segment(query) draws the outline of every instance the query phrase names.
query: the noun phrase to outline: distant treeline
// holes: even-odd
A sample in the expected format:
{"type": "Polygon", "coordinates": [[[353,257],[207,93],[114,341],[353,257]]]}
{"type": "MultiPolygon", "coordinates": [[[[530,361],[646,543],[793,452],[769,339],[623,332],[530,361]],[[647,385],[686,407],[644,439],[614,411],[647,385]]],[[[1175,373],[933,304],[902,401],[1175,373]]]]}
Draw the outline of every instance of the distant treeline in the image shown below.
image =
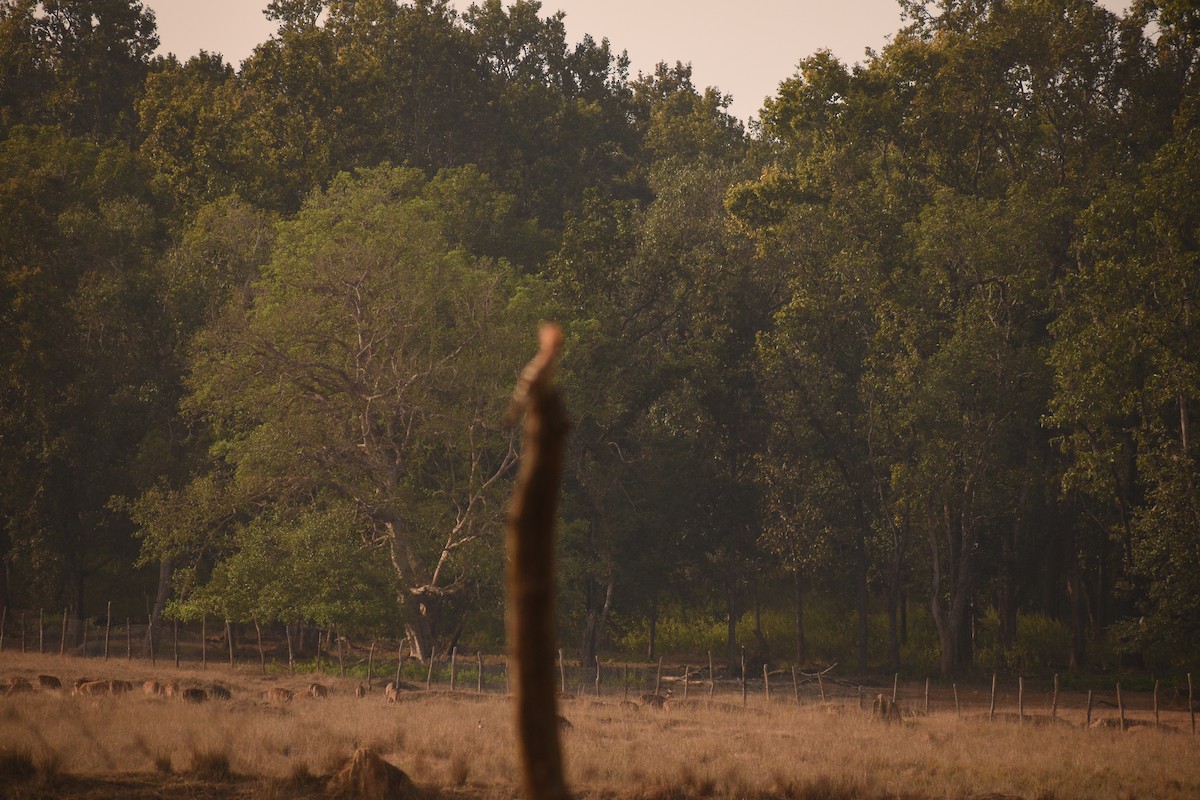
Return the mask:
{"type": "Polygon", "coordinates": [[[452,641],[483,650],[503,639],[502,518],[516,463],[516,431],[501,419],[541,319],[559,320],[567,333],[560,378],[573,424],[561,525],[560,636],[581,662],[635,639],[653,652],[659,629],[723,627],[723,658],[843,663],[850,670],[1026,667],[1031,629],[1061,631],[1064,668],[1181,667],[1200,657],[1200,443],[1189,425],[1200,391],[1200,24],[1190,1],[1136,0],[1123,18],[1088,0],[901,3],[906,22],[885,48],[850,67],[823,50],[802,59],[746,131],[718,88],[696,88],[686,64],[635,76],[607,39],[568,44],[562,18],[535,2],[490,0],[460,13],[441,0],[272,0],[278,31],[236,69],[215,54],[158,57],[154,15],[135,0],[4,0],[0,15],[0,604],[95,618],[111,597],[116,619],[314,622],[363,637],[405,635],[415,656],[452,641]],[[786,645],[761,621],[788,618],[786,645]],[[929,633],[929,648],[905,644],[917,624],[929,633]]]}

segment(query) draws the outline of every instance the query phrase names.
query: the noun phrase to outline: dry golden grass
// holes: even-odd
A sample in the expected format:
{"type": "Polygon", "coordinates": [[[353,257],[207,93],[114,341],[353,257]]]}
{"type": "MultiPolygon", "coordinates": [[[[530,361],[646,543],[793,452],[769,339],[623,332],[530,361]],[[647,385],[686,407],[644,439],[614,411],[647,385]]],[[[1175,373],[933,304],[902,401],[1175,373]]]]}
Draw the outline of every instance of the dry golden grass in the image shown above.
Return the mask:
{"type": "MultiPolygon", "coordinates": [[[[503,696],[425,691],[402,693],[400,703],[388,704],[379,685],[363,700],[353,696],[357,680],[324,679],[335,691],[325,700],[301,696],[309,676],[261,676],[253,669],[175,670],[172,666],[4,653],[0,658],[0,676],[53,674],[63,679],[66,692],[38,691],[0,698],[0,796],[148,797],[190,792],[195,796],[248,797],[319,797],[327,777],[360,746],[371,747],[422,786],[454,797],[515,797],[518,789],[510,703],[503,696]],[[71,697],[69,686],[84,674],[96,678],[179,680],[183,687],[222,683],[231,689],[233,700],[195,705],[136,693],[95,699],[71,697]],[[261,695],[275,685],[298,693],[290,704],[267,703],[261,695]]],[[[788,695],[767,706],[760,695],[744,710],[733,695],[710,707],[706,700],[676,701],[665,711],[622,709],[619,698],[568,700],[560,709],[573,725],[563,733],[568,778],[573,791],[601,798],[730,797],[853,798],[1015,798],[1069,800],[1200,797],[1200,738],[1189,735],[1187,714],[1171,711],[1162,721],[1184,732],[1082,730],[1082,710],[1073,707],[1058,725],[986,720],[986,713],[909,715],[899,724],[886,725],[858,710],[858,701],[795,706],[788,695]]]]}

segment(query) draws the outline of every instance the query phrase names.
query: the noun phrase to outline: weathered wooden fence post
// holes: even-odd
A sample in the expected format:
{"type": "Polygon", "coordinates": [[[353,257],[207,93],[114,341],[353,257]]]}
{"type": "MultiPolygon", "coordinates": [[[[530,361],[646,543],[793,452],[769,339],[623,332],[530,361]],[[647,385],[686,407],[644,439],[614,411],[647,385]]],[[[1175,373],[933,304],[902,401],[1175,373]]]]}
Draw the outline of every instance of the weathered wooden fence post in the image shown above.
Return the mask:
{"type": "Polygon", "coordinates": [[[898,697],[898,673],[894,674],[893,690],[891,700],[892,704],[895,705],[897,701],[898,697]]]}
{"type": "Polygon", "coordinates": [[[794,701],[798,707],[800,704],[800,698],[798,684],[797,669],[794,664],[791,668],[791,672],[793,680],[794,701]]]}
{"type": "MultiPolygon", "coordinates": [[[[524,795],[530,800],[565,800],[570,796],[563,773],[556,698],[552,688],[554,653],[555,539],[565,446],[569,424],[558,393],[553,384],[554,360],[564,341],[561,327],[548,323],[540,328],[538,353],[523,370],[507,418],[513,422],[524,412],[523,440],[520,467],[506,519],[505,534],[507,552],[508,640],[517,671],[516,718],[519,763],[522,768],[524,795]]],[[[565,684],[560,650],[560,680],[565,684]]]]}
{"type": "Polygon", "coordinates": [[[1057,710],[1059,690],[1059,676],[1056,672],[1054,678],[1051,713],[1051,719],[1054,720],[1057,718],[1057,710]]]}
{"type": "Polygon", "coordinates": [[[1153,695],[1153,702],[1155,725],[1156,729],[1160,727],[1159,696],[1159,679],[1155,680],[1153,695]]]}
{"type": "Polygon", "coordinates": [[[952,682],[952,688],[955,702],[956,716],[961,717],[961,710],[957,688],[957,684],[952,682]]]}
{"type": "Polygon", "coordinates": [[[821,672],[817,672],[817,676],[820,696],[822,703],[826,703],[826,694],[823,682],[823,677],[821,672]]]}
{"type": "Polygon", "coordinates": [[[235,668],[235,660],[234,641],[232,633],[231,622],[228,618],[225,621],[225,634],[228,648],[229,664],[231,668],[235,668]]]}
{"type": "Polygon", "coordinates": [[[206,627],[207,613],[202,613],[201,640],[201,663],[202,669],[206,669],[207,661],[207,642],[206,627]]]}
{"type": "Polygon", "coordinates": [[[1188,688],[1189,708],[1190,714],[1191,730],[1193,737],[1196,733],[1196,711],[1194,695],[1192,673],[1187,673],[1188,688]]]}
{"type": "Polygon", "coordinates": [[[368,661],[368,666],[366,686],[368,691],[372,688],[373,668],[373,658],[376,645],[375,640],[372,640],[370,647],[368,661]]]}
{"type": "Polygon", "coordinates": [[[0,610],[0,652],[3,652],[6,619],[7,613],[7,607],[5,606],[1,612],[0,610]]]}
{"type": "Polygon", "coordinates": [[[995,712],[996,686],[997,686],[997,676],[995,672],[993,672],[991,686],[989,713],[989,720],[994,720],[995,712]]]}
{"type": "Polygon", "coordinates": [[[103,657],[106,662],[109,657],[109,648],[111,624],[111,599],[107,604],[107,612],[105,629],[103,657]]]}
{"type": "Polygon", "coordinates": [[[930,678],[927,676],[925,683],[924,710],[927,716],[930,712],[930,678]]]}
{"type": "Polygon", "coordinates": [[[456,688],[456,663],[457,647],[452,647],[450,663],[450,688],[451,692],[454,692],[456,688]]]}
{"type": "Polygon", "coordinates": [[[431,689],[433,672],[434,670],[434,665],[436,657],[436,647],[431,645],[430,648],[429,661],[426,684],[426,690],[429,691],[431,689]]]}
{"type": "Polygon", "coordinates": [[[477,694],[483,694],[483,689],[484,665],[481,651],[477,651],[477,694]]]}
{"type": "Polygon", "coordinates": [[[745,649],[742,645],[740,662],[741,672],[742,703],[744,708],[747,704],[747,681],[745,657],[745,649]]]}
{"type": "Polygon", "coordinates": [[[1018,676],[1018,718],[1020,723],[1023,723],[1023,676],[1018,676]]]}
{"type": "Polygon", "coordinates": [[[178,647],[178,620],[173,620],[173,653],[174,665],[177,670],[180,666],[180,657],[178,647]]]}
{"type": "Polygon", "coordinates": [[[60,646],[60,656],[65,656],[65,646],[68,628],[68,615],[69,609],[64,609],[61,631],[60,646]]]}
{"type": "Polygon", "coordinates": [[[131,641],[131,618],[127,617],[126,634],[127,632],[127,661],[131,661],[132,656],[131,641]]]}
{"type": "Polygon", "coordinates": [[[40,654],[44,653],[44,610],[39,608],[39,652],[40,654]]]}
{"type": "Polygon", "coordinates": [[[768,665],[764,662],[763,670],[765,698],[767,705],[770,705],[771,700],[770,699],[769,672],[768,665]]]}
{"type": "Polygon", "coordinates": [[[658,662],[656,677],[655,689],[654,694],[660,695],[663,660],[663,657],[660,655],[658,662]]]}
{"type": "Polygon", "coordinates": [[[710,701],[715,697],[715,673],[711,649],[708,653],[708,660],[710,679],[709,683],[710,687],[709,697],[710,701]]]}
{"type": "MultiPolygon", "coordinates": [[[[340,631],[335,631],[335,639],[337,643],[337,649],[339,668],[339,677],[345,677],[343,645],[343,638],[340,634],[340,631]]],[[[347,646],[349,644],[347,639],[347,646]]]]}
{"type": "Polygon", "coordinates": [[[1116,683],[1116,692],[1120,721],[1120,728],[1122,731],[1126,730],[1126,718],[1120,683],[1116,683]]]}
{"type": "Polygon", "coordinates": [[[1093,701],[1093,690],[1088,691],[1087,701],[1085,723],[1085,729],[1091,728],[1093,701]]]}

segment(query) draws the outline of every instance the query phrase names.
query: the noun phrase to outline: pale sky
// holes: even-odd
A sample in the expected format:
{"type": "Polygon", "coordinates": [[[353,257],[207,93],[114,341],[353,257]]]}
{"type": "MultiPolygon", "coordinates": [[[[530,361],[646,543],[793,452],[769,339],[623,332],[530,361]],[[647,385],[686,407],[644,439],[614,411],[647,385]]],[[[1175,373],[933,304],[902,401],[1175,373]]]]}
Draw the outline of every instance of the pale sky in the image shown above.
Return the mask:
{"type": "MultiPolygon", "coordinates": [[[[797,62],[824,47],[848,65],[863,60],[865,48],[881,49],[901,25],[899,4],[892,0],[720,0],[543,0],[543,17],[562,9],[569,41],[576,44],[587,33],[597,40],[608,38],[615,52],[629,51],[632,75],[651,71],[657,62],[691,62],[697,88],[714,86],[733,97],[732,113],[744,120],[757,115],[764,98],[776,94],[779,83],[794,74],[797,62]]],[[[262,14],[268,0],[142,0],[155,13],[161,42],[160,53],[173,52],[183,61],[202,49],[220,53],[235,67],[277,29],[262,14]]],[[[1127,0],[1102,0],[1102,4],[1118,13],[1128,6],[1127,0]]],[[[459,9],[469,4],[469,0],[458,0],[459,9]]]]}

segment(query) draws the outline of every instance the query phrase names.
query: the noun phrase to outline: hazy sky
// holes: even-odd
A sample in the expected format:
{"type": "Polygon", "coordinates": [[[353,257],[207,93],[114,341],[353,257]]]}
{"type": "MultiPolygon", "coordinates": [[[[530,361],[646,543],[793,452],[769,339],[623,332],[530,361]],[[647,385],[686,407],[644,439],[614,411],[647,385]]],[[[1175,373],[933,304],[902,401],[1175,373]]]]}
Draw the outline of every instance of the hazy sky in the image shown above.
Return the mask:
{"type": "MultiPolygon", "coordinates": [[[[568,39],[574,44],[587,33],[597,40],[607,37],[615,51],[627,50],[631,60],[631,74],[651,71],[657,62],[691,62],[697,87],[714,86],[733,97],[732,112],[743,119],[757,115],[764,98],[775,94],[779,83],[793,74],[798,61],[824,47],[848,64],[862,60],[865,48],[882,48],[888,37],[901,27],[899,4],[891,0],[674,0],[543,0],[543,15],[564,10],[568,39]]],[[[142,0],[156,15],[163,53],[173,52],[183,60],[203,49],[219,53],[236,66],[276,29],[261,13],[268,0],[142,0]]],[[[1120,0],[1101,0],[1105,6],[1118,12],[1129,4],[1120,0]]],[[[469,0],[459,0],[458,7],[469,5],[469,0]]]]}

